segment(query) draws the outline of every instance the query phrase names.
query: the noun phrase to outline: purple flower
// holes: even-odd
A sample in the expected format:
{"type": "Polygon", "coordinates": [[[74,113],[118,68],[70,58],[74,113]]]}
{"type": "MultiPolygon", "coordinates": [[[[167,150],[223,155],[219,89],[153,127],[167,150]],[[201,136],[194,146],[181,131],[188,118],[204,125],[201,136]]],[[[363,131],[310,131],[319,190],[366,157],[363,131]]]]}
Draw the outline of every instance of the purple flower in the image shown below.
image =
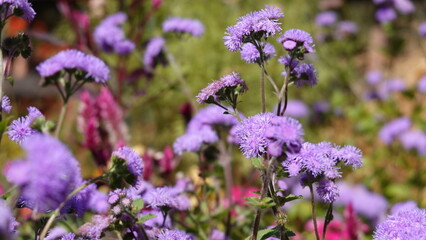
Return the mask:
{"type": "Polygon", "coordinates": [[[422,156],[426,155],[426,135],[424,132],[417,130],[410,130],[412,131],[407,131],[403,133],[399,136],[399,139],[404,149],[409,150],[417,150],[418,154],[422,156]]]}
{"type": "Polygon", "coordinates": [[[305,103],[299,100],[289,100],[287,106],[286,110],[285,115],[292,117],[299,118],[304,118],[308,116],[309,114],[309,109],[305,103]]]}
{"type": "Polygon", "coordinates": [[[384,142],[388,146],[395,138],[396,137],[400,135],[406,131],[411,127],[411,121],[409,118],[405,117],[400,117],[389,122],[382,127],[379,133],[379,137],[383,143],[384,142]]]}
{"type": "Polygon", "coordinates": [[[402,79],[394,78],[396,79],[391,79],[385,82],[384,81],[384,85],[388,92],[397,92],[404,91],[406,88],[405,83],[402,79]]]}
{"type": "Polygon", "coordinates": [[[26,156],[23,160],[19,160],[12,162],[10,168],[6,171],[7,180],[21,187],[22,197],[28,206],[41,212],[45,212],[57,208],[75,188],[81,184],[81,180],[79,164],[69,151],[66,146],[56,139],[48,135],[40,134],[35,134],[22,143],[22,148],[26,151],[26,156]]]}
{"type": "Polygon", "coordinates": [[[155,37],[150,39],[146,47],[143,59],[144,61],[145,66],[149,68],[150,69],[154,68],[157,62],[156,60],[161,54],[164,49],[165,42],[164,38],[160,37],[155,37]]]}
{"type": "Polygon", "coordinates": [[[358,26],[355,22],[349,21],[342,21],[338,23],[337,28],[337,37],[340,38],[343,36],[349,35],[353,35],[357,33],[358,31],[358,26]]]}
{"type": "Polygon", "coordinates": [[[127,15],[122,12],[118,12],[118,13],[111,15],[106,18],[95,28],[93,36],[95,41],[100,48],[104,51],[108,53],[114,52],[123,55],[127,55],[131,53],[135,48],[135,44],[129,40],[126,39],[123,29],[120,27],[127,19],[127,15]]]}
{"type": "Polygon", "coordinates": [[[183,211],[188,210],[190,206],[190,202],[188,197],[175,189],[171,187],[165,186],[167,187],[161,187],[153,189],[144,196],[144,200],[148,205],[154,209],[164,211],[168,209],[175,209],[183,211]]]}
{"type": "Polygon", "coordinates": [[[82,235],[91,239],[100,239],[102,232],[115,220],[112,216],[94,215],[91,220],[91,222],[88,222],[83,225],[79,228],[79,233],[82,235]]]}
{"type": "Polygon", "coordinates": [[[190,234],[189,236],[186,232],[179,230],[173,230],[163,229],[157,237],[157,240],[194,240],[194,239],[190,234]]]}
{"type": "Polygon", "coordinates": [[[32,7],[32,4],[26,0],[0,0],[0,7],[6,6],[6,5],[10,4],[7,12],[6,15],[7,16],[14,14],[23,18],[28,22],[31,22],[34,18],[36,13],[32,7]],[[20,10],[19,11],[19,15],[15,13],[17,13],[16,9],[20,10]]]}
{"type": "Polygon", "coordinates": [[[392,207],[390,211],[390,212],[392,215],[398,213],[396,212],[402,211],[414,209],[416,209],[418,208],[417,203],[416,203],[413,201],[405,201],[407,202],[403,202],[397,203],[394,205],[392,207]]]}
{"type": "Polygon", "coordinates": [[[383,76],[382,72],[376,70],[370,70],[372,71],[368,71],[365,77],[368,84],[371,85],[377,85],[381,80],[382,82],[383,76]]]}
{"type": "Polygon", "coordinates": [[[277,39],[283,46],[287,51],[289,51],[293,50],[298,47],[303,47],[304,52],[308,53],[312,53],[315,52],[314,47],[313,40],[310,34],[302,30],[298,29],[290,29],[285,32],[281,37],[277,39]]]}
{"type": "Polygon", "coordinates": [[[46,240],[55,240],[62,237],[63,236],[67,233],[65,229],[61,227],[55,227],[50,230],[49,230],[47,235],[45,239],[46,240]]]}
{"type": "Polygon", "coordinates": [[[44,117],[43,115],[37,108],[33,107],[28,107],[28,111],[29,113],[27,116],[18,118],[11,123],[8,129],[8,135],[11,140],[16,142],[20,144],[26,140],[29,137],[37,132],[37,131],[31,128],[31,126],[36,118],[40,117],[44,117]]]}
{"type": "Polygon", "coordinates": [[[426,21],[425,21],[421,23],[418,28],[418,32],[420,36],[425,37],[426,37],[426,21]]]}
{"type": "MultiPolygon", "coordinates": [[[[254,63],[259,62],[261,61],[259,52],[255,46],[251,43],[246,43],[242,46],[241,53],[241,58],[248,63],[254,63]]],[[[265,61],[276,55],[276,53],[275,49],[272,44],[268,43],[264,43],[266,44],[263,44],[263,56],[265,61]]]]}
{"type": "Polygon", "coordinates": [[[173,145],[174,152],[179,155],[182,155],[184,151],[185,152],[199,152],[203,144],[206,144],[213,143],[219,140],[217,135],[215,131],[211,128],[206,126],[198,130],[195,130],[188,132],[176,139],[173,145]]]}
{"type": "MultiPolygon", "coordinates": [[[[292,71],[299,63],[299,61],[297,59],[293,58],[288,55],[284,55],[286,56],[281,56],[278,60],[278,62],[282,64],[286,67],[289,67],[292,71]]],[[[284,73],[283,75],[285,75],[284,73]]]]}
{"type": "Polygon", "coordinates": [[[420,80],[417,85],[417,87],[418,91],[422,93],[426,93],[426,75],[424,75],[420,80]]]}
{"type": "MultiPolygon", "coordinates": [[[[153,214],[157,216],[148,220],[143,223],[145,227],[154,228],[160,228],[162,225],[164,220],[164,216],[161,211],[155,210],[144,210],[140,215],[142,216],[148,214],[153,214]]],[[[165,222],[164,227],[169,228],[172,226],[172,222],[170,216],[168,215],[165,222]]]]}
{"type": "Polygon", "coordinates": [[[318,13],[315,19],[315,22],[317,26],[331,26],[336,23],[338,17],[337,16],[336,12],[332,11],[326,11],[324,12],[318,13]]]}
{"type": "Polygon", "coordinates": [[[304,133],[302,126],[297,120],[287,117],[275,116],[270,120],[270,124],[266,127],[265,136],[273,141],[276,144],[269,144],[268,151],[271,155],[278,157],[282,154],[282,151],[277,150],[277,146],[281,148],[281,150],[285,147],[286,150],[291,153],[296,153],[300,151],[303,141],[302,137],[304,133]],[[270,151],[273,146],[272,152],[270,151]]]}
{"type": "Polygon", "coordinates": [[[115,156],[125,161],[127,167],[130,172],[135,178],[139,178],[143,173],[143,169],[144,167],[142,158],[132,149],[128,147],[124,146],[125,147],[121,147],[117,150],[112,153],[115,156]]]}
{"type": "Polygon", "coordinates": [[[267,38],[273,36],[282,30],[278,22],[278,18],[284,17],[284,15],[279,8],[274,7],[270,6],[266,6],[265,8],[259,11],[252,12],[244,16],[239,18],[236,24],[227,28],[224,39],[225,46],[231,51],[235,52],[236,51],[241,50],[243,43],[249,42],[253,41],[249,38],[255,38],[258,42],[263,37],[267,38]]]}
{"type": "Polygon", "coordinates": [[[51,77],[60,72],[64,70],[68,71],[71,70],[78,70],[82,71],[85,78],[92,80],[98,83],[105,83],[110,78],[109,73],[109,69],[103,61],[98,58],[91,55],[88,55],[80,51],[73,49],[62,51],[50,58],[39,64],[36,68],[41,76],[46,78],[51,77]]]}
{"type": "Polygon", "coordinates": [[[306,84],[312,86],[316,85],[318,81],[317,76],[317,72],[313,65],[312,64],[308,64],[302,63],[297,66],[292,73],[297,78],[294,82],[294,84],[298,87],[303,86],[301,85],[306,84]]]}
{"type": "Polygon", "coordinates": [[[226,237],[225,233],[216,229],[213,229],[209,237],[210,240],[228,240],[228,237],[226,237]]]}
{"type": "Polygon", "coordinates": [[[19,224],[15,219],[13,215],[12,216],[12,211],[8,208],[7,204],[2,200],[4,199],[0,199],[0,239],[15,239],[16,232],[17,234],[16,228],[19,224]]]}
{"type": "Polygon", "coordinates": [[[211,105],[198,111],[196,115],[192,118],[187,127],[187,132],[192,132],[200,130],[207,126],[212,128],[219,127],[226,127],[230,128],[238,124],[238,120],[235,116],[228,114],[224,114],[225,110],[215,105],[211,105]]]}
{"type": "Polygon", "coordinates": [[[2,97],[1,106],[1,111],[2,111],[6,113],[10,113],[10,112],[12,108],[11,104],[10,106],[10,101],[9,97],[5,95],[5,96],[2,97]]]}
{"type": "Polygon", "coordinates": [[[67,233],[63,236],[62,236],[61,240],[75,240],[76,235],[73,233],[67,233]]]}
{"type": "Polygon", "coordinates": [[[400,13],[405,14],[409,14],[413,12],[414,12],[415,8],[414,4],[409,0],[393,0],[393,2],[395,9],[397,9],[400,13]]]}
{"type": "Polygon", "coordinates": [[[220,91],[226,88],[235,88],[239,86],[241,86],[241,88],[238,92],[242,93],[247,90],[247,87],[245,82],[241,79],[239,74],[234,72],[233,73],[222,77],[220,81],[214,81],[208,85],[208,86],[201,90],[199,94],[197,96],[197,102],[202,103],[207,103],[213,99],[214,100],[218,100],[219,95],[221,94],[220,91]]]}
{"type": "Polygon", "coordinates": [[[164,21],[162,27],[164,32],[169,32],[186,33],[190,34],[196,37],[199,37],[203,35],[204,31],[204,27],[202,23],[198,20],[190,19],[175,17],[171,17],[164,21]]]}
{"type": "MultiPolygon", "coordinates": [[[[95,184],[91,184],[80,191],[77,195],[72,198],[69,202],[61,211],[64,212],[68,212],[73,211],[80,217],[84,215],[85,211],[89,210],[93,211],[97,213],[106,213],[109,206],[107,200],[107,196],[105,193],[98,191],[95,184]]],[[[84,184],[83,181],[80,185],[84,184]]]]}
{"type": "Polygon", "coordinates": [[[374,240],[385,240],[396,239],[401,240],[422,239],[426,239],[426,209],[420,209],[416,208],[414,209],[404,209],[397,212],[387,217],[385,221],[379,224],[374,233],[374,240]]]}
{"type": "Polygon", "coordinates": [[[394,9],[393,9],[389,7],[384,7],[378,9],[375,14],[376,18],[376,20],[380,22],[381,23],[387,23],[392,21],[396,19],[397,15],[394,9]]]}
{"type": "Polygon", "coordinates": [[[339,190],[337,186],[333,181],[326,179],[321,179],[318,183],[318,185],[316,189],[319,196],[324,202],[330,203],[334,202],[339,195],[339,190]]]}

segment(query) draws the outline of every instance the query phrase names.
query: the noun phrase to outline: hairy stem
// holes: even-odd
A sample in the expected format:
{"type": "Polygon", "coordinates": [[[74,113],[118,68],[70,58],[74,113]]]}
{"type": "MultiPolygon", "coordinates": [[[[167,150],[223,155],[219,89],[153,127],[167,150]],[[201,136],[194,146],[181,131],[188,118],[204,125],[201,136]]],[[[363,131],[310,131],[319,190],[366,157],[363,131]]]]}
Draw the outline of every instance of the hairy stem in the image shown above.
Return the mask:
{"type": "Polygon", "coordinates": [[[312,184],[313,183],[309,183],[309,188],[311,197],[312,215],[314,225],[315,235],[317,240],[320,240],[318,229],[316,217],[316,205],[314,195],[312,184]]]}
{"type": "Polygon", "coordinates": [[[55,135],[56,138],[59,138],[60,133],[63,123],[64,119],[67,109],[68,104],[65,101],[63,105],[61,108],[61,109],[57,125],[55,131],[54,135],[55,135]]]}

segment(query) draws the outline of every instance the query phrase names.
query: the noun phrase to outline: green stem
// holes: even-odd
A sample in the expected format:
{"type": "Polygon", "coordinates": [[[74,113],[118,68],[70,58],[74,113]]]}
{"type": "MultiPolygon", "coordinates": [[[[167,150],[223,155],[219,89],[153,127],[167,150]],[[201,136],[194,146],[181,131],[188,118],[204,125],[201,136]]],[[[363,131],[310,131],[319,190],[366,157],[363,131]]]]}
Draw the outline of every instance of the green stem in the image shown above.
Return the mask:
{"type": "Polygon", "coordinates": [[[199,221],[195,220],[191,212],[189,211],[187,211],[189,219],[195,224],[196,224],[198,232],[198,235],[199,233],[201,239],[203,240],[207,240],[210,238],[208,238],[206,233],[205,232],[202,228],[199,221]]]}
{"type": "Polygon", "coordinates": [[[263,70],[261,70],[260,86],[261,96],[261,109],[263,113],[266,111],[266,107],[265,92],[264,75],[265,75],[263,70]]]}
{"type": "Polygon", "coordinates": [[[317,240],[320,240],[318,229],[318,227],[316,217],[316,205],[314,195],[312,184],[313,183],[309,183],[309,187],[311,198],[312,212],[312,216],[314,225],[315,235],[317,240]]]}
{"type": "Polygon", "coordinates": [[[55,137],[58,138],[59,138],[60,133],[63,123],[64,119],[67,109],[67,102],[64,102],[63,107],[62,105],[61,109],[57,125],[55,131],[55,137]]]}
{"type": "Polygon", "coordinates": [[[39,240],[43,240],[45,237],[48,231],[53,223],[54,219],[60,214],[60,211],[65,205],[68,201],[82,190],[88,186],[104,178],[108,175],[108,172],[100,176],[92,179],[92,180],[89,181],[77,188],[72,192],[68,195],[64,202],[61,203],[58,207],[53,213],[48,220],[41,233],[40,236],[39,240]]]}

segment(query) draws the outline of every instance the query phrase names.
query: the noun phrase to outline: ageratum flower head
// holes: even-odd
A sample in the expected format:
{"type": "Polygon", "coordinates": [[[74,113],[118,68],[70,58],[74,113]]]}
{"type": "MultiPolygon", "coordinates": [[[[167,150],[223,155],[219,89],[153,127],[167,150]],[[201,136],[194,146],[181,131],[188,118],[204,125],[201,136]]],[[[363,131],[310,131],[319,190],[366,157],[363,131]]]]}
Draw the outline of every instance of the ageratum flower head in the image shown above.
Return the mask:
{"type": "Polygon", "coordinates": [[[210,127],[214,129],[218,127],[223,127],[230,128],[238,124],[238,120],[235,116],[228,114],[224,114],[225,110],[215,105],[210,105],[198,111],[188,124],[187,128],[187,132],[191,132],[199,130],[205,127],[210,127]]]}
{"type": "Polygon", "coordinates": [[[205,88],[201,90],[197,97],[197,102],[202,103],[211,103],[226,100],[231,104],[235,104],[236,98],[235,100],[236,95],[240,94],[246,91],[247,89],[246,83],[241,78],[238,73],[233,72],[232,74],[227,75],[223,77],[218,81],[214,81],[205,88]]]}
{"type": "Polygon", "coordinates": [[[26,140],[29,137],[37,132],[36,130],[32,128],[32,125],[36,119],[40,117],[44,118],[43,114],[36,108],[34,107],[28,107],[28,115],[24,117],[21,117],[13,121],[10,125],[8,129],[8,135],[11,140],[16,142],[20,144],[26,140]]]}
{"type": "Polygon", "coordinates": [[[304,53],[311,53],[315,52],[313,40],[310,34],[302,30],[298,29],[290,29],[285,32],[281,37],[277,39],[283,46],[287,51],[299,51],[302,55],[302,57],[304,53]]]}
{"type": "Polygon", "coordinates": [[[157,237],[157,240],[194,240],[194,237],[193,237],[185,232],[181,230],[173,230],[163,229],[157,237]]]}
{"type": "Polygon", "coordinates": [[[318,81],[317,76],[317,72],[314,66],[311,64],[302,63],[302,64],[297,65],[291,73],[293,75],[292,80],[297,87],[299,87],[305,84],[312,86],[316,85],[318,81]]]}
{"type": "Polygon", "coordinates": [[[167,211],[171,209],[182,210],[180,211],[188,210],[190,206],[190,202],[188,197],[184,194],[176,189],[172,187],[164,186],[166,187],[161,187],[150,190],[143,198],[146,203],[152,208],[156,210],[167,211]]]}
{"type": "Polygon", "coordinates": [[[22,143],[22,147],[26,153],[26,158],[12,162],[10,167],[6,172],[6,176],[9,181],[18,186],[21,190],[23,199],[26,205],[37,211],[44,212],[57,208],[75,188],[79,186],[82,180],[81,180],[79,164],[67,148],[67,147],[55,138],[48,135],[40,134],[35,134],[22,143]]]}
{"type": "Polygon", "coordinates": [[[87,81],[93,81],[97,83],[105,83],[110,78],[109,73],[109,69],[105,63],[98,58],[91,55],[88,55],[80,51],[73,49],[62,51],[50,58],[39,64],[36,68],[40,75],[46,79],[48,85],[49,81],[52,77],[55,81],[63,71],[71,72],[75,75],[84,79],[87,81]]]}
{"type": "Polygon", "coordinates": [[[99,25],[95,28],[93,36],[95,41],[100,48],[104,51],[108,53],[114,52],[123,55],[127,55],[131,53],[135,48],[135,44],[131,41],[126,38],[123,30],[120,26],[127,20],[127,16],[124,12],[119,12],[105,18],[99,25]]]}
{"type": "Polygon", "coordinates": [[[324,12],[318,13],[315,19],[315,22],[317,26],[330,26],[334,25],[337,21],[338,17],[336,12],[332,11],[326,11],[324,12]]]}
{"type": "Polygon", "coordinates": [[[149,69],[153,69],[158,63],[165,63],[165,60],[161,59],[163,54],[165,42],[165,39],[161,37],[155,37],[150,39],[145,49],[144,57],[143,58],[145,66],[149,69]]]}
{"type": "Polygon", "coordinates": [[[229,50],[234,52],[240,50],[244,43],[259,41],[263,38],[266,39],[278,33],[282,30],[278,19],[284,17],[284,15],[279,8],[274,7],[270,6],[266,6],[265,8],[259,11],[252,12],[244,16],[239,18],[236,24],[227,28],[224,39],[225,45],[229,50]]]}
{"type": "Polygon", "coordinates": [[[418,28],[418,32],[420,36],[425,37],[426,37],[426,21],[425,21],[421,23],[418,28]]]}
{"type": "Polygon", "coordinates": [[[175,17],[171,17],[164,21],[162,27],[164,32],[188,33],[196,37],[200,37],[203,35],[204,31],[204,27],[202,23],[198,20],[192,19],[183,18],[175,17]]]}
{"type": "Polygon", "coordinates": [[[32,7],[32,4],[26,0],[0,0],[0,7],[2,11],[4,11],[8,8],[8,12],[5,14],[6,16],[13,15],[24,18],[27,22],[31,22],[34,18],[36,13],[32,7]]]}
{"type": "Polygon", "coordinates": [[[332,203],[336,200],[339,195],[339,190],[336,184],[332,181],[328,179],[321,179],[318,183],[316,190],[321,200],[327,203],[332,203]]]}
{"type": "Polygon", "coordinates": [[[292,153],[296,153],[300,151],[303,141],[302,137],[304,133],[302,126],[298,121],[294,119],[289,117],[273,116],[270,121],[269,125],[266,127],[265,136],[272,142],[269,143],[268,152],[273,156],[277,157],[281,155],[283,151],[292,153]]]}
{"type": "Polygon", "coordinates": [[[219,139],[215,131],[210,127],[206,126],[196,130],[192,130],[188,132],[176,139],[173,145],[174,152],[179,155],[181,155],[185,152],[196,152],[200,151],[202,146],[206,144],[217,142],[219,139]]]}
{"type": "Polygon", "coordinates": [[[374,240],[387,240],[394,239],[403,240],[422,239],[426,239],[426,210],[417,208],[405,208],[389,216],[388,216],[386,220],[379,224],[374,233],[374,240]]]}
{"type": "Polygon", "coordinates": [[[0,199],[0,239],[15,239],[16,232],[16,228],[19,224],[20,223],[16,222],[15,218],[12,214],[12,212],[7,205],[3,200],[4,199],[0,199]]]}
{"type": "Polygon", "coordinates": [[[124,187],[123,181],[133,186],[135,186],[139,178],[142,176],[144,167],[142,158],[132,149],[128,147],[124,146],[113,152],[112,155],[113,166],[109,176],[110,178],[110,184],[113,189],[120,188],[124,187]]]}
{"type": "Polygon", "coordinates": [[[90,239],[100,239],[101,236],[103,232],[114,220],[115,219],[111,216],[98,215],[94,215],[91,220],[91,222],[86,223],[79,228],[78,230],[81,235],[90,239]]]}
{"type": "Polygon", "coordinates": [[[421,93],[426,93],[426,75],[424,75],[419,81],[417,84],[417,90],[421,93]]]}
{"type": "Polygon", "coordinates": [[[405,117],[400,117],[389,122],[383,126],[379,132],[379,138],[387,145],[388,145],[397,137],[411,128],[411,121],[409,118],[405,117]]]}
{"type": "Polygon", "coordinates": [[[10,106],[10,101],[9,97],[5,95],[5,96],[2,97],[1,104],[1,111],[5,112],[6,113],[10,113],[10,112],[12,108],[11,104],[10,106]]]}
{"type": "Polygon", "coordinates": [[[413,130],[402,133],[399,137],[399,139],[404,149],[409,150],[416,150],[419,155],[424,156],[426,155],[426,134],[423,132],[419,130],[413,130]]]}
{"type": "Polygon", "coordinates": [[[272,44],[268,43],[262,43],[263,55],[262,53],[263,59],[263,60],[260,59],[260,54],[256,46],[251,43],[246,43],[242,46],[241,53],[241,58],[248,63],[260,63],[261,61],[266,61],[270,59],[272,57],[276,55],[276,51],[272,44]]]}

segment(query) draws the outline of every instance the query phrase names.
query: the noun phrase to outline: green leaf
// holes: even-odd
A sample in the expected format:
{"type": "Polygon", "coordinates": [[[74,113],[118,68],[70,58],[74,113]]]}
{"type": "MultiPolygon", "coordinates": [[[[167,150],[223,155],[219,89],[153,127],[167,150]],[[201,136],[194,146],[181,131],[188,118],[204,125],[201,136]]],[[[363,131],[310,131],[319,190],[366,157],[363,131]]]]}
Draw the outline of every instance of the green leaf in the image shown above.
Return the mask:
{"type": "Polygon", "coordinates": [[[288,202],[300,199],[303,199],[303,196],[299,195],[296,195],[290,194],[285,197],[279,197],[279,196],[277,197],[279,201],[280,205],[284,204],[288,202]]]}
{"type": "Polygon", "coordinates": [[[257,208],[266,209],[266,208],[270,208],[276,205],[272,198],[268,197],[266,197],[261,200],[257,197],[246,197],[243,199],[247,200],[247,204],[248,204],[257,208]]]}
{"type": "Polygon", "coordinates": [[[252,165],[256,168],[259,169],[265,169],[265,166],[263,164],[263,158],[251,158],[252,165]]]}
{"type": "Polygon", "coordinates": [[[132,206],[133,204],[133,212],[135,213],[139,213],[144,207],[144,202],[142,198],[141,198],[134,200],[132,206]]]}
{"type": "Polygon", "coordinates": [[[149,214],[143,215],[138,218],[137,224],[141,224],[148,220],[156,217],[157,215],[150,213],[149,214]]]}
{"type": "Polygon", "coordinates": [[[7,80],[11,85],[12,87],[14,84],[14,78],[12,76],[8,76],[7,79],[7,80]]]}

